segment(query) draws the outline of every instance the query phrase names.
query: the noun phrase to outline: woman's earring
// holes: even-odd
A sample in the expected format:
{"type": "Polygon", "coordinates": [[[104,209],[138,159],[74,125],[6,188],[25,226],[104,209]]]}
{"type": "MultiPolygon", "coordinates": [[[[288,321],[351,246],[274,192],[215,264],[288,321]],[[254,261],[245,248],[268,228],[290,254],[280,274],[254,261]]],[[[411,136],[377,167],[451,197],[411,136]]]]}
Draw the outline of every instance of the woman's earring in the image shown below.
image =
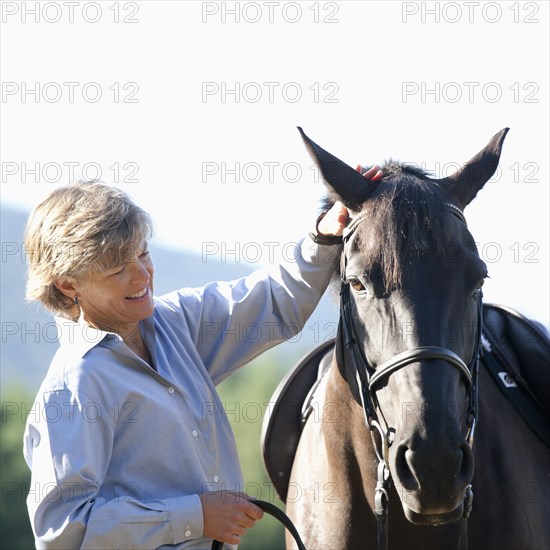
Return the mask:
{"type": "Polygon", "coordinates": [[[77,307],[79,305],[78,301],[78,297],[76,295],[74,298],[74,303],[77,307]]]}

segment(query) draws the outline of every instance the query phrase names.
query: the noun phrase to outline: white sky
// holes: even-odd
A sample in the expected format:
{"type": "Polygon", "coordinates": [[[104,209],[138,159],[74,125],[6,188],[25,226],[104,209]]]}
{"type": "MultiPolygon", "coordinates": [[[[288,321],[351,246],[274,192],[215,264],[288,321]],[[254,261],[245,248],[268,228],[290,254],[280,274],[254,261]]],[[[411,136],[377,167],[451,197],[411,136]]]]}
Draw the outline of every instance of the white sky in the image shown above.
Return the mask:
{"type": "Polygon", "coordinates": [[[466,211],[470,227],[492,276],[485,286],[485,300],[509,304],[549,326],[549,98],[549,2],[211,2],[168,1],[110,2],[3,2],[1,36],[2,96],[1,111],[2,203],[28,209],[54,187],[82,177],[94,177],[98,166],[103,180],[126,189],[156,219],[158,241],[168,246],[209,253],[209,257],[232,260],[264,262],[310,228],[322,193],[296,129],[299,124],[318,143],[352,165],[379,163],[388,158],[420,163],[442,175],[469,159],[501,128],[511,126],[498,173],[466,211]],[[239,182],[231,172],[239,162],[239,182]],[[39,174],[23,172],[37,167],[39,174]]]}

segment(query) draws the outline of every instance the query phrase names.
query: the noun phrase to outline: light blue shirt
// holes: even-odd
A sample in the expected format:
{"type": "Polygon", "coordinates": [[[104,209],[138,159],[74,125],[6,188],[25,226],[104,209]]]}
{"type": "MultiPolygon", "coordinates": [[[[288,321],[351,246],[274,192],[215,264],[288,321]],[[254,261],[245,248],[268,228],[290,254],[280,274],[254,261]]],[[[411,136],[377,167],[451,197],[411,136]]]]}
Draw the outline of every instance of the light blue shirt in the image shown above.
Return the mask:
{"type": "Polygon", "coordinates": [[[183,289],[155,299],[155,313],[140,324],[156,370],[132,352],[117,334],[100,331],[85,324],[58,319],[60,345],[28,417],[24,440],[24,456],[33,474],[27,502],[37,548],[75,549],[148,548],[210,548],[212,541],[203,537],[203,516],[199,493],[224,489],[242,490],[243,483],[234,436],[214,386],[260,353],[300,331],[327,287],[338,257],[340,246],[319,246],[306,237],[296,248],[295,260],[269,270],[261,270],[234,282],[209,284],[200,289],[183,289]]]}

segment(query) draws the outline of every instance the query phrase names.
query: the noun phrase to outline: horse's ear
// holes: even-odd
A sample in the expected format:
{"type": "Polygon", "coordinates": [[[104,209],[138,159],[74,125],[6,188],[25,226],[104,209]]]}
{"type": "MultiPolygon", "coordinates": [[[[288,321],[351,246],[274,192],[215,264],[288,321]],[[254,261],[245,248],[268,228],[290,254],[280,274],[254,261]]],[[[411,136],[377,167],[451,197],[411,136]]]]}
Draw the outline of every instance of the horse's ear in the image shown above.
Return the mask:
{"type": "Polygon", "coordinates": [[[351,167],[336,157],[326,151],[310,139],[303,131],[301,127],[297,127],[312,157],[320,169],[322,176],[330,191],[333,198],[341,201],[349,208],[353,210],[357,210],[361,204],[367,200],[377,186],[375,182],[366,181],[364,177],[351,167]]]}
{"type": "Polygon", "coordinates": [[[461,168],[449,177],[443,178],[435,181],[450,194],[450,197],[462,210],[473,200],[477,193],[492,176],[495,172],[498,166],[501,154],[502,145],[509,128],[505,128],[494,135],[484,149],[483,149],[461,168]]]}

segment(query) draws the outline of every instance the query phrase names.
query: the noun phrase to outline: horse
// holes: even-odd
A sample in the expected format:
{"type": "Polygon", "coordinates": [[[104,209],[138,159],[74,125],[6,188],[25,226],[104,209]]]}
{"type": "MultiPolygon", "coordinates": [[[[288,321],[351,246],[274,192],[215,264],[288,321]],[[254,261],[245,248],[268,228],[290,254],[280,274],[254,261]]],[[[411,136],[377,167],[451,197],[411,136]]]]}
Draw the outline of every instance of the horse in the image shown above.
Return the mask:
{"type": "MultiPolygon", "coordinates": [[[[481,151],[451,176],[437,179],[417,167],[389,160],[382,168],[385,177],[378,182],[367,182],[361,174],[315,143],[299,128],[309,153],[318,166],[329,191],[327,203],[344,202],[352,216],[343,236],[344,245],[337,277],[340,284],[340,320],[329,367],[315,390],[313,413],[306,418],[290,472],[286,512],[296,526],[307,548],[339,550],[375,548],[438,550],[462,548],[506,550],[550,548],[550,521],[549,446],[531,428],[501,391],[481,360],[484,350],[482,286],[488,274],[462,212],[496,171],[508,127],[497,133],[481,151]]],[[[534,384],[532,391],[545,407],[550,400],[548,354],[541,364],[528,366],[519,374],[534,384]]],[[[293,540],[287,537],[287,547],[293,547],[293,540]]]]}

